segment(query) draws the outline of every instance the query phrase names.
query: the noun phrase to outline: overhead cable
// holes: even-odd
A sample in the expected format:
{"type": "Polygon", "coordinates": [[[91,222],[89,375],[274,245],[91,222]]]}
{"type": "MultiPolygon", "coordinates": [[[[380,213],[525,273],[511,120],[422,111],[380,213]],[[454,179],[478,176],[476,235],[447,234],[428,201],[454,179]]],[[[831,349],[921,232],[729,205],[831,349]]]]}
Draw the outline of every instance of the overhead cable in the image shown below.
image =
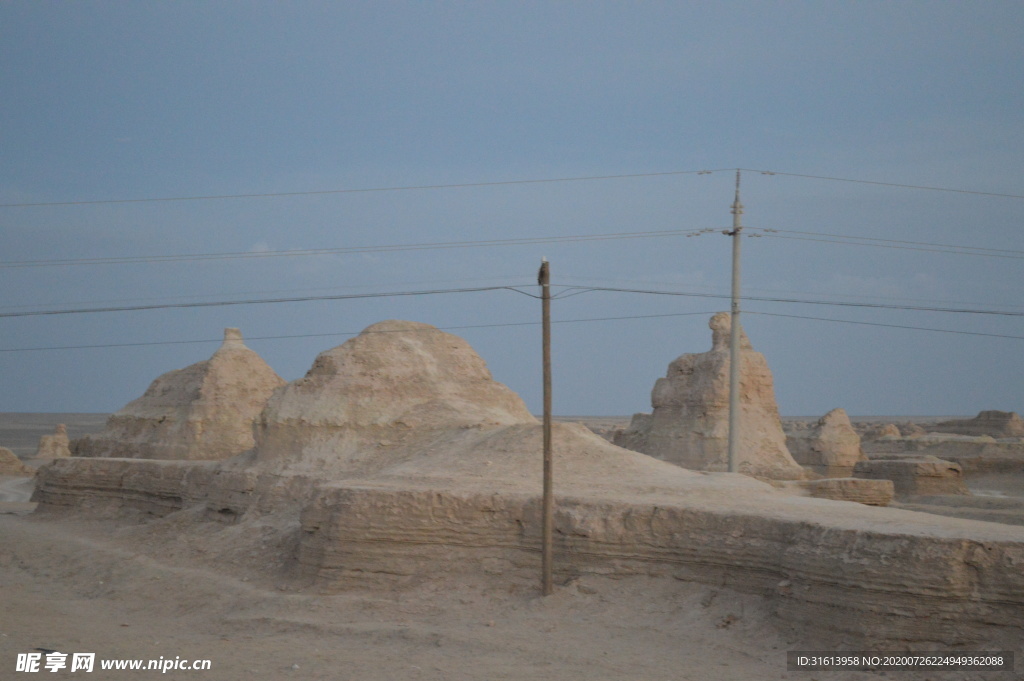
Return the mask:
{"type": "MultiPolygon", "coordinates": [[[[809,304],[816,305],[920,311],[972,314],[980,314],[1006,316],[1024,316],[1024,312],[983,309],[953,308],[926,306],[895,305],[879,303],[834,301],[748,296],[742,296],[742,300],[764,302],[809,304]]],[[[582,291],[634,293],[641,294],[728,299],[730,295],[703,293],[636,289],[601,287],[575,287],[582,291]]]]}
{"type": "Polygon", "coordinates": [[[219,260],[330,255],[488,247],[500,247],[545,244],[694,235],[714,230],[699,230],[689,229],[576,235],[524,238],[408,244],[266,251],[225,252],[219,253],[134,256],[0,262],[0,268],[13,268],[144,263],[219,260]]]}
{"type": "Polygon", "coordinates": [[[900,188],[964,194],[1009,198],[1024,199],[1024,195],[952,188],[928,186],[909,184],[867,180],[784,172],[780,171],[764,170],[741,168],[740,170],[759,173],[763,175],[774,175],[850,183],[873,185],[900,188]]]}
{"type": "MultiPolygon", "coordinates": [[[[914,326],[776,313],[745,310],[747,314],[880,327],[964,335],[1024,340],[1024,336],[914,326]]],[[[0,353],[15,352],[50,351],[194,344],[219,343],[224,342],[219,339],[210,339],[140,342],[58,346],[8,348],[0,348],[0,353]]],[[[568,324],[579,323],[711,315],[713,311],[655,314],[557,320],[553,320],[552,324],[568,324]]],[[[247,336],[246,341],[314,338],[321,337],[351,337],[365,333],[407,333],[411,331],[406,330],[382,330],[369,332],[334,332],[330,333],[247,336]]],[[[539,326],[542,322],[536,321],[434,327],[442,331],[529,326],[539,326]]],[[[435,329],[411,330],[413,332],[427,332],[435,329]]]]}
{"type": "Polygon", "coordinates": [[[359,299],[368,298],[400,297],[507,290],[535,298],[539,297],[512,286],[483,287],[371,293],[264,299],[232,300],[183,303],[172,303],[129,306],[12,312],[0,313],[0,318],[113,312],[229,306],[320,301],[359,299]]]}
{"type": "Polygon", "coordinates": [[[0,204],[0,208],[14,207],[67,206],[82,205],[196,201],[211,200],[305,196],[340,194],[430,190],[517,185],[623,179],[699,174],[707,174],[724,171],[723,168],[713,170],[693,170],[607,175],[584,176],[464,183],[421,185],[305,191],[252,193],[148,198],[47,202],[15,203],[0,204]]]}

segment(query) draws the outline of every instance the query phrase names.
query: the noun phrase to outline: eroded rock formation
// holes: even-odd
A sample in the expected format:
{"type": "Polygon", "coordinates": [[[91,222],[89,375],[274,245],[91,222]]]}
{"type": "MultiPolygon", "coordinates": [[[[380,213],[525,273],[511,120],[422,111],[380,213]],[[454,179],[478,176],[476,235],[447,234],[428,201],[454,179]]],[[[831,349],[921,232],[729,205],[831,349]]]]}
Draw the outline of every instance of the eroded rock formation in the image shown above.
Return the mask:
{"type": "Polygon", "coordinates": [[[391,320],[374,324],[344,344],[320,354],[307,374],[276,393],[269,401],[258,422],[256,459],[258,464],[352,471],[364,463],[375,468],[386,460],[385,451],[411,438],[418,440],[427,434],[475,427],[490,427],[538,423],[517,394],[493,379],[484,361],[464,340],[423,323],[391,320]],[[367,462],[366,448],[378,449],[378,456],[367,462]]]}
{"type": "Polygon", "coordinates": [[[963,471],[959,464],[928,455],[904,456],[881,457],[857,463],[855,467],[855,476],[859,478],[893,480],[896,496],[955,495],[966,495],[970,494],[963,479],[963,471]]]}
{"type": "Polygon", "coordinates": [[[144,394],[110,417],[103,432],[75,440],[74,447],[75,456],[167,459],[225,459],[252,448],[254,444],[253,425],[273,391],[285,383],[255,352],[246,347],[238,329],[227,328],[221,346],[210,359],[162,375],[155,379],[144,394]]]}
{"type": "MultiPolygon", "coordinates": [[[[709,471],[725,471],[728,466],[728,431],[730,314],[718,313],[708,323],[713,333],[713,348],[706,353],[682,355],[669,365],[666,377],[657,380],[651,395],[653,414],[636,414],[628,429],[615,439],[616,444],[691,469],[709,471]]],[[[754,351],[748,338],[741,328],[740,346],[741,350],[739,471],[753,476],[774,479],[800,479],[805,474],[788,451],[775,399],[772,374],[763,355],[754,351]]]]}
{"type": "Polygon", "coordinates": [[[0,447],[0,475],[9,476],[27,476],[34,475],[35,470],[25,464],[9,449],[5,447],[0,447]]]}
{"type": "Polygon", "coordinates": [[[872,425],[865,429],[863,436],[864,441],[872,441],[887,438],[898,438],[902,437],[900,429],[894,424],[888,424],[872,425]]]}
{"type": "MultiPolygon", "coordinates": [[[[231,537],[233,557],[247,540],[253,562],[287,562],[290,577],[324,590],[340,589],[353,582],[396,585],[415,579],[458,580],[467,575],[493,575],[505,589],[510,582],[535,585],[539,565],[541,428],[513,393],[493,380],[468,344],[427,326],[390,321],[320,356],[308,375],[276,393],[261,419],[258,448],[225,461],[184,461],[78,458],[56,460],[41,470],[35,497],[44,513],[111,514],[121,518],[171,516],[167,522],[144,525],[137,532],[173,531],[176,538],[202,537],[214,556],[217,536],[231,537]]],[[[640,575],[710,584],[768,597],[779,619],[796,628],[811,620],[830,646],[1015,645],[1024,633],[1024,528],[958,520],[798,495],[746,476],[697,472],[616,447],[577,424],[556,424],[554,429],[556,582],[578,574],[640,575]]]]}
{"type": "Polygon", "coordinates": [[[943,433],[949,433],[974,436],[988,435],[994,438],[1005,438],[1024,437],[1024,420],[1016,413],[990,410],[981,412],[974,419],[956,420],[941,422],[929,428],[930,432],[943,433]]]}
{"type": "Polygon", "coordinates": [[[786,433],[786,441],[787,447],[795,461],[821,475],[828,477],[848,477],[852,474],[854,465],[859,461],[867,460],[861,448],[860,437],[854,429],[845,411],[840,407],[829,412],[810,428],[793,430],[786,433]]]}
{"type": "Polygon", "coordinates": [[[891,480],[883,479],[869,479],[849,477],[842,477],[798,482],[799,486],[807,490],[811,497],[845,501],[850,501],[873,506],[887,506],[892,502],[895,492],[894,484],[891,480]]]}
{"type": "Polygon", "coordinates": [[[71,456],[70,443],[65,424],[58,424],[55,429],[55,433],[51,435],[41,435],[36,454],[36,458],[46,459],[67,457],[71,456]]]}

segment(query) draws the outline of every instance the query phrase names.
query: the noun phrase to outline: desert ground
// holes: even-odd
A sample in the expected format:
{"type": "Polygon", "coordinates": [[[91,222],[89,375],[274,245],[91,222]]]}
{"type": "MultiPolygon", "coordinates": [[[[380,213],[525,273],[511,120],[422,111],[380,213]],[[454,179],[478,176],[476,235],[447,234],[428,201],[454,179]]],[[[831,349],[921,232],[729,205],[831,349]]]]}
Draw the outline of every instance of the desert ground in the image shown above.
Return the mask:
{"type": "MultiPolygon", "coordinates": [[[[1020,673],[908,672],[798,672],[786,670],[786,650],[816,650],[814,622],[797,627],[774,619],[770,602],[760,597],[673,579],[587,576],[559,580],[554,595],[544,598],[532,574],[481,575],[477,580],[431,573],[401,584],[370,581],[330,594],[296,579],[287,566],[262,560],[249,540],[212,549],[198,540],[179,541],[173,518],[155,519],[143,524],[32,513],[30,478],[0,478],[0,658],[5,678],[32,678],[13,672],[18,654],[38,651],[95,652],[98,659],[209,659],[209,671],[95,671],[86,678],[245,679],[587,679],[698,680],[793,679],[852,681],[886,678],[922,680],[1024,678],[1020,673]]],[[[0,418],[0,443],[25,454],[30,442],[62,421],[75,434],[102,429],[103,415],[7,414],[0,418]]],[[[623,425],[627,418],[564,417],[565,421],[581,421],[598,431],[623,425]]],[[[53,674],[53,678],[77,678],[66,669],[53,674]]],[[[988,476],[984,481],[991,488],[1000,476],[988,476]]]]}

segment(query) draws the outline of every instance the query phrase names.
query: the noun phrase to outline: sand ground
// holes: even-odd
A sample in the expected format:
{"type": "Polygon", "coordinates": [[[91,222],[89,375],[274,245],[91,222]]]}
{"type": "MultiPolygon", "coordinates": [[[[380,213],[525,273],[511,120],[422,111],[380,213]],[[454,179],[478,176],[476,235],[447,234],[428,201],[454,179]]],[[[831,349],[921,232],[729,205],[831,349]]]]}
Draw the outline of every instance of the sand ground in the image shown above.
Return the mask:
{"type": "Polygon", "coordinates": [[[209,659],[210,671],[144,671],[44,672],[47,678],[208,680],[287,679],[380,681],[429,679],[466,680],[516,679],[709,681],[794,679],[808,681],[1023,679],[1024,674],[943,672],[787,672],[785,651],[813,649],[814,622],[797,627],[774,618],[770,601],[719,587],[645,577],[560,579],[554,595],[542,598],[532,575],[515,574],[472,578],[430,574],[400,587],[368,581],[339,593],[324,593],[294,577],[278,551],[252,552],[253,541],[238,542],[245,552],[221,549],[213,561],[202,542],[180,541],[173,517],[140,523],[29,513],[30,480],[0,477],[0,679],[35,678],[14,672],[17,654],[42,650],[96,653],[98,659],[209,659]]]}

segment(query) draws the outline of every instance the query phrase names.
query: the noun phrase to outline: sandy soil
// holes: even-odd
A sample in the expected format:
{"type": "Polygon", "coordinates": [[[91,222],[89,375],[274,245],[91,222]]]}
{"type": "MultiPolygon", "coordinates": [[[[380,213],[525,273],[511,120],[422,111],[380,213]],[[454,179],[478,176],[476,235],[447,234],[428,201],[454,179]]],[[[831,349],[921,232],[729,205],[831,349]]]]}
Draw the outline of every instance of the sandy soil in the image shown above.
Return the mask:
{"type": "MultiPolygon", "coordinates": [[[[428,580],[404,590],[366,588],[334,596],[299,590],[287,582],[271,583],[257,571],[233,574],[212,570],[199,561],[150,557],[160,549],[139,540],[139,532],[107,522],[50,521],[32,516],[0,515],[0,581],[0,663],[7,679],[17,654],[42,648],[64,652],[95,652],[99,658],[170,658],[211,659],[210,672],[95,672],[87,678],[242,679],[611,679],[779,679],[812,677],[785,672],[786,633],[775,630],[759,598],[669,580],[588,578],[560,586],[554,596],[540,599],[533,587],[515,582],[448,583],[428,580]]],[[[830,676],[837,679],[872,679],[861,672],[830,676]]]]}

